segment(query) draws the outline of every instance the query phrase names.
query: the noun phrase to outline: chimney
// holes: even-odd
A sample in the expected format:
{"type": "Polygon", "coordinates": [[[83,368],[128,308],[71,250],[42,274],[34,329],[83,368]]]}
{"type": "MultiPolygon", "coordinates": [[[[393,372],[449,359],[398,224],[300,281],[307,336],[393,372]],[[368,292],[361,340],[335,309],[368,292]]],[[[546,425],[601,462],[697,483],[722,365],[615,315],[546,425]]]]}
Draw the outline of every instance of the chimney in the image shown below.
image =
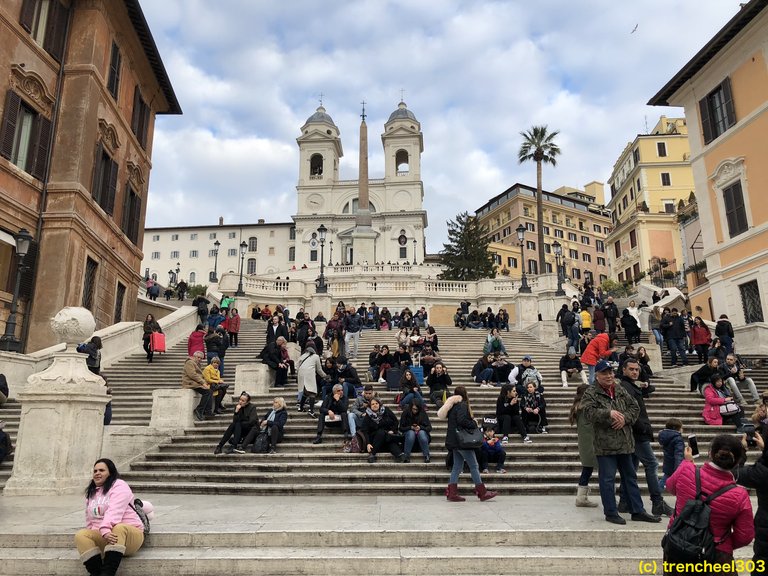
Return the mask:
{"type": "Polygon", "coordinates": [[[221,216],[219,218],[219,226],[223,226],[224,224],[224,218],[225,217],[221,216]]]}
{"type": "Polygon", "coordinates": [[[263,218],[259,218],[257,223],[260,224],[265,224],[265,220],[263,218]]]}

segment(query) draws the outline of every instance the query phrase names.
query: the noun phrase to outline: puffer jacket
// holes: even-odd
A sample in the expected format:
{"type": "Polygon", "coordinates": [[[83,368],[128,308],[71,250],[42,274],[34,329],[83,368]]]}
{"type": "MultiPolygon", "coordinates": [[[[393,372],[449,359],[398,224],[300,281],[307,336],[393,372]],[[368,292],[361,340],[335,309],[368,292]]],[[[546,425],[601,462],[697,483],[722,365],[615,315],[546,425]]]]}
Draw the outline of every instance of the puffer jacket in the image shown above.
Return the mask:
{"type": "Polygon", "coordinates": [[[665,428],[658,433],[658,442],[662,447],[664,452],[663,465],[663,473],[669,478],[679,466],[684,458],[684,441],[681,432],[674,430],[665,428]]]}
{"type": "Polygon", "coordinates": [[[610,355],[609,351],[610,339],[609,334],[603,333],[599,334],[590,341],[581,357],[581,363],[589,365],[596,365],[600,359],[607,359],[610,355]]]}
{"type": "Polygon", "coordinates": [[[726,403],[725,396],[729,393],[723,388],[720,393],[710,384],[704,388],[705,405],[701,415],[707,425],[717,425],[719,426],[723,424],[723,419],[720,410],[720,406],[726,403]]]}
{"type": "Polygon", "coordinates": [[[640,409],[637,403],[621,385],[614,385],[613,399],[600,385],[596,384],[588,387],[581,402],[581,406],[584,412],[585,419],[593,425],[594,433],[594,448],[596,456],[623,454],[634,454],[635,445],[632,427],[639,416],[640,409]],[[613,410],[621,412],[625,419],[625,426],[618,430],[612,429],[610,413],[613,410]]]}
{"type": "MultiPolygon", "coordinates": [[[[710,527],[716,543],[716,549],[727,554],[732,554],[734,550],[748,545],[755,535],[751,502],[747,490],[741,487],[736,487],[718,496],[710,505],[710,527]]],[[[695,498],[696,493],[695,478],[695,464],[685,459],[673,475],[667,480],[665,489],[676,497],[675,514],[670,520],[670,526],[674,519],[681,511],[688,500],[695,498]]],[[[730,471],[718,469],[709,462],[705,462],[700,469],[701,486],[703,494],[711,494],[722,487],[735,482],[733,475],[730,471]]]]}
{"type": "Polygon", "coordinates": [[[466,404],[459,395],[455,395],[448,398],[445,403],[438,412],[438,417],[442,419],[447,418],[448,424],[445,443],[445,447],[450,450],[459,448],[457,428],[469,430],[477,428],[477,424],[470,414],[466,404]]]}

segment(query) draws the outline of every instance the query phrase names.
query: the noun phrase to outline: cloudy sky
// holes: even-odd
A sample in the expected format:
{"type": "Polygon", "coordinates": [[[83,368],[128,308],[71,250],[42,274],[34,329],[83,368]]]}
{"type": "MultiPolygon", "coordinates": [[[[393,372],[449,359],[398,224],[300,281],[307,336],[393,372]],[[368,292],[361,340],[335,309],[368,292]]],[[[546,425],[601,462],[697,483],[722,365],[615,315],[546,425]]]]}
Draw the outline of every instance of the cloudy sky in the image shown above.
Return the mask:
{"type": "Polygon", "coordinates": [[[404,89],[404,99],[421,123],[424,139],[422,166],[426,208],[429,214],[428,251],[439,251],[446,237],[446,221],[464,209],[471,212],[515,182],[535,185],[535,165],[518,165],[519,132],[541,122],[561,132],[557,140],[563,152],[556,168],[545,169],[544,188],[581,187],[592,180],[607,181],[614,161],[628,141],[655,125],[659,115],[683,114],[680,109],[651,108],[644,104],[739,10],[739,0],[645,0],[630,3],[611,0],[541,0],[537,2],[476,0],[217,0],[140,0],[185,115],[157,117],[147,226],[213,225],[221,214],[227,223],[284,222],[295,213],[299,129],[316,108],[321,92],[326,109],[340,128],[345,155],[341,163],[341,178],[356,179],[360,101],[365,99],[370,137],[370,178],[383,177],[384,160],[378,136],[404,89]]]}

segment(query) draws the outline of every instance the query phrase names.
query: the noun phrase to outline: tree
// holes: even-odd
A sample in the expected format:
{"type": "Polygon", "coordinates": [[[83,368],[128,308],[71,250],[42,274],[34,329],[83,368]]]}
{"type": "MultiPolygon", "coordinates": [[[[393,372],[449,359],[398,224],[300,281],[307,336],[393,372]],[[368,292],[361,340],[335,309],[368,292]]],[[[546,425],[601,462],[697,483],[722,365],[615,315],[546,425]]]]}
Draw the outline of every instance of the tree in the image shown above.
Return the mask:
{"type": "Polygon", "coordinates": [[[538,239],[537,243],[539,264],[537,269],[542,272],[546,269],[545,258],[543,220],[542,168],[542,163],[547,163],[556,166],[556,158],[561,152],[554,140],[560,131],[548,133],[547,126],[534,126],[527,131],[520,133],[524,140],[518,153],[519,163],[532,160],[536,162],[537,170],[537,225],[538,239]]]}
{"type": "Polygon", "coordinates": [[[495,270],[493,254],[488,251],[489,240],[487,236],[487,229],[479,224],[477,218],[470,216],[466,211],[457,215],[455,219],[448,221],[448,243],[443,245],[444,249],[440,252],[441,256],[441,262],[446,270],[440,275],[440,279],[470,281],[486,278],[495,277],[495,270]]]}

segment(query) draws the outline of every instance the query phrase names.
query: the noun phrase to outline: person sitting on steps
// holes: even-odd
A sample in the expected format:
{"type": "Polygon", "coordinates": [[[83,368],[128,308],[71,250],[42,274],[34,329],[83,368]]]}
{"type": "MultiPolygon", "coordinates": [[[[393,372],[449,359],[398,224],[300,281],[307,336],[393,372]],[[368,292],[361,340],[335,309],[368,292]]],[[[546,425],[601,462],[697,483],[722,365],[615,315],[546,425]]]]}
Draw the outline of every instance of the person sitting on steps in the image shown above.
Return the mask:
{"type": "Polygon", "coordinates": [[[352,438],[349,431],[348,410],[348,399],[344,396],[342,384],[335,384],[332,388],[332,393],[325,398],[319,410],[320,414],[317,425],[317,434],[312,444],[322,444],[322,436],[326,423],[326,421],[330,423],[340,421],[345,439],[352,438]]]}
{"type": "Polygon", "coordinates": [[[232,421],[224,433],[221,439],[214,450],[214,455],[221,454],[224,445],[231,439],[232,446],[228,449],[228,453],[236,451],[239,453],[244,453],[241,445],[242,439],[248,435],[248,433],[258,425],[258,415],[256,406],[251,401],[251,397],[247,392],[242,391],[237,404],[234,409],[233,417],[232,421]]]}
{"type": "Polygon", "coordinates": [[[425,464],[430,462],[430,457],[429,444],[431,440],[431,435],[432,426],[428,416],[424,408],[422,398],[420,397],[413,397],[409,403],[405,405],[400,421],[400,431],[404,436],[404,462],[410,462],[410,457],[413,447],[417,442],[421,450],[425,464]]]}
{"type": "Polygon", "coordinates": [[[533,443],[529,436],[520,414],[520,402],[515,387],[511,384],[507,383],[502,386],[496,402],[496,411],[497,427],[496,432],[502,434],[502,439],[501,443],[504,445],[508,443],[508,436],[512,434],[513,430],[519,434],[525,444],[533,443]]]}
{"type": "Polygon", "coordinates": [[[399,445],[401,436],[397,433],[399,424],[396,416],[390,409],[381,404],[378,398],[371,398],[370,407],[366,409],[366,415],[364,419],[362,429],[369,441],[366,447],[369,463],[375,463],[380,452],[388,449],[397,461],[402,462],[406,459],[399,445]]]}
{"type": "Polygon", "coordinates": [[[578,374],[581,378],[583,384],[588,384],[587,375],[583,368],[580,360],[577,355],[576,350],[572,345],[566,354],[560,359],[559,366],[563,388],[568,388],[568,379],[578,374]]]}

